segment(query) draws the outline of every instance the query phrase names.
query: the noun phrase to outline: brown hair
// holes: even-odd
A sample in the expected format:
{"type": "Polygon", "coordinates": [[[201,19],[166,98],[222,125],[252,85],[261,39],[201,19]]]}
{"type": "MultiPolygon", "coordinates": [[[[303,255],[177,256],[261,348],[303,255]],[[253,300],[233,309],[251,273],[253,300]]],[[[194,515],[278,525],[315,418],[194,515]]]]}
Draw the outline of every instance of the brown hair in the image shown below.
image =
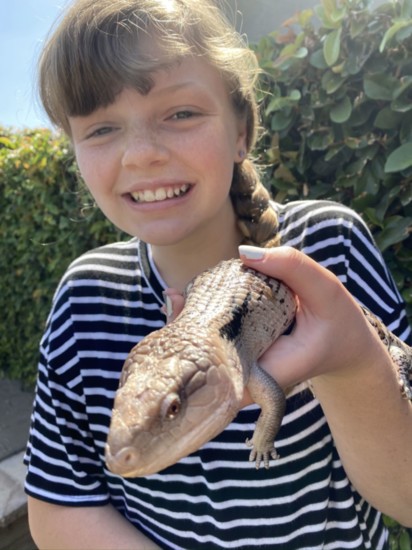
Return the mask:
{"type": "MultiPolygon", "coordinates": [[[[51,121],[70,135],[68,117],[88,115],[98,108],[109,105],[124,87],[130,87],[147,94],[152,85],[152,75],[154,71],[167,67],[188,55],[202,56],[220,72],[229,92],[235,112],[246,121],[246,144],[249,153],[255,144],[258,122],[255,86],[259,71],[256,57],[228,22],[213,0],[75,0],[63,17],[45,45],[39,63],[39,89],[41,101],[51,121]],[[139,42],[146,36],[155,36],[162,52],[161,57],[139,54],[139,42]]],[[[231,197],[245,243],[267,246],[277,245],[277,217],[270,205],[270,196],[260,180],[255,164],[247,158],[241,163],[235,164],[231,192],[231,197]]]]}

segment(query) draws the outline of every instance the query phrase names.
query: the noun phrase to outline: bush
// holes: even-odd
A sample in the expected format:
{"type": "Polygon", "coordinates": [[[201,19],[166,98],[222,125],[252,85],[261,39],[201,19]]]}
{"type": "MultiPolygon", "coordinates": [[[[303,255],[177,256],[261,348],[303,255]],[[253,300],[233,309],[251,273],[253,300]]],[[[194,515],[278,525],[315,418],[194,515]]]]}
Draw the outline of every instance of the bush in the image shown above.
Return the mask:
{"type": "Polygon", "coordinates": [[[0,232],[2,236],[2,252],[0,256],[0,308],[2,312],[0,324],[1,373],[11,378],[17,378],[27,385],[33,384],[37,368],[38,346],[55,288],[68,263],[81,253],[100,244],[116,238],[118,234],[96,209],[92,208],[85,192],[79,191],[74,160],[66,140],[46,130],[39,130],[13,133],[6,130],[0,130],[0,183],[1,205],[0,232]]]}
{"type": "Polygon", "coordinates": [[[384,4],[373,11],[368,10],[367,0],[324,0],[315,10],[305,10],[283,24],[283,29],[264,37],[255,49],[264,72],[262,83],[263,116],[266,133],[258,148],[259,159],[265,167],[264,178],[278,201],[285,201],[300,198],[330,198],[350,206],[363,215],[383,253],[412,316],[412,18],[412,1],[406,0],[384,4]]]}

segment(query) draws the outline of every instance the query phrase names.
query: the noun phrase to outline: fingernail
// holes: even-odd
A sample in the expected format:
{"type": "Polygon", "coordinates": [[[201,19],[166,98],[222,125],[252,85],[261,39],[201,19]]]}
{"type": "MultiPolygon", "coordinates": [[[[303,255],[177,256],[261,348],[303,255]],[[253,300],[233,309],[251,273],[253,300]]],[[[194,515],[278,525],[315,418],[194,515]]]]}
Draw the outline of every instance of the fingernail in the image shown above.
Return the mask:
{"type": "Polygon", "coordinates": [[[240,257],[242,257],[248,260],[253,260],[257,261],[263,259],[265,255],[265,250],[262,248],[252,246],[248,245],[240,245],[239,247],[239,251],[240,257]]]}
{"type": "Polygon", "coordinates": [[[168,295],[164,293],[163,296],[164,296],[166,313],[167,318],[169,318],[172,316],[173,312],[173,304],[171,299],[168,295]]]}

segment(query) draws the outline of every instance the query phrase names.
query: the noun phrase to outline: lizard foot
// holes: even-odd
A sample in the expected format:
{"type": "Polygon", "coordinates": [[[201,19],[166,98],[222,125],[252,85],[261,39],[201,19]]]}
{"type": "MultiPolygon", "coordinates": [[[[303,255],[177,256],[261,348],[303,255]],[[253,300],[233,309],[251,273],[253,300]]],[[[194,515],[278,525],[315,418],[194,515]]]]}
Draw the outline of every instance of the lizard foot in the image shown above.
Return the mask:
{"type": "Polygon", "coordinates": [[[398,368],[398,378],[402,396],[406,399],[412,401],[412,355],[409,348],[405,344],[401,343],[402,347],[395,345],[390,345],[389,351],[393,361],[394,361],[398,368]]]}
{"type": "Polygon", "coordinates": [[[255,461],[256,465],[256,469],[259,469],[262,459],[264,464],[265,469],[269,469],[270,463],[270,457],[274,459],[280,458],[280,456],[275,449],[272,444],[266,448],[260,450],[256,448],[253,439],[246,439],[246,444],[248,447],[252,447],[249,457],[249,461],[251,462],[255,461]]]}

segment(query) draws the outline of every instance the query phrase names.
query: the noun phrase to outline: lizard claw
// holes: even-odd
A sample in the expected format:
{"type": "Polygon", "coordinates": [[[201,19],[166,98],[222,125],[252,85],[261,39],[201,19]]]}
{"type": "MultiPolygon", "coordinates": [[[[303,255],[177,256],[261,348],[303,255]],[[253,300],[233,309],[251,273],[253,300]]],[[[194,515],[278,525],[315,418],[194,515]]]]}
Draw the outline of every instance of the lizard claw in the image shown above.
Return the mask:
{"type": "Polygon", "coordinates": [[[270,457],[274,459],[278,459],[280,457],[275,448],[271,445],[266,448],[261,450],[257,449],[252,439],[246,439],[246,444],[248,447],[252,447],[249,457],[249,461],[251,462],[255,461],[256,465],[256,469],[259,469],[262,461],[263,460],[264,465],[265,469],[269,469],[270,463],[270,457]]]}

